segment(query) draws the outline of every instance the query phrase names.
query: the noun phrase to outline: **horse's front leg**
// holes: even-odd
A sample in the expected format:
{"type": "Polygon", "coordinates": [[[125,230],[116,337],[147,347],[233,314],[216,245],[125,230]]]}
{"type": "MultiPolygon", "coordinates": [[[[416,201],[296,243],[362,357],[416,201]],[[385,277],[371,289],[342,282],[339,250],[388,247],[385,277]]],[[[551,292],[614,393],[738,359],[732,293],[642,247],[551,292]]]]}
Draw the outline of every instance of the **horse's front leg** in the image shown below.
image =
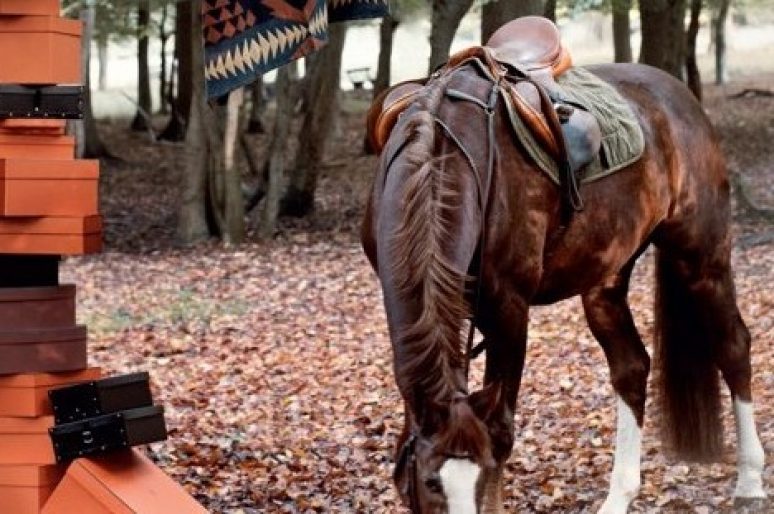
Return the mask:
{"type": "Polygon", "coordinates": [[[609,493],[599,512],[603,514],[624,514],[638,493],[641,482],[640,460],[641,454],[641,432],[646,395],[646,385],[651,361],[636,328],[626,299],[631,266],[612,282],[589,291],[583,298],[583,305],[590,329],[604,350],[610,370],[611,379],[617,400],[617,426],[614,461],[609,493]]]}
{"type": "Polygon", "coordinates": [[[514,440],[514,429],[513,425],[514,411],[523,369],[526,349],[528,317],[528,303],[517,296],[507,301],[501,301],[495,310],[482,309],[481,323],[487,342],[486,353],[485,386],[499,388],[500,394],[495,408],[487,420],[493,446],[493,455],[497,466],[485,475],[483,514],[499,514],[504,513],[502,495],[504,466],[511,453],[514,440]]]}

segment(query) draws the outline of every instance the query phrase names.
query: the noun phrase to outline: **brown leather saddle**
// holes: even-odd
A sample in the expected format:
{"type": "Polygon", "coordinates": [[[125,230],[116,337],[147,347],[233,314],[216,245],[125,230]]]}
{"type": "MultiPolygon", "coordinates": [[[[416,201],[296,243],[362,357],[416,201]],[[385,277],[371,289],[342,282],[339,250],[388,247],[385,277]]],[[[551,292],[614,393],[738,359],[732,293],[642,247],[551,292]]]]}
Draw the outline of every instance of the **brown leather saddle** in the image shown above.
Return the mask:
{"type": "MultiPolygon", "coordinates": [[[[485,46],[466,49],[452,56],[446,65],[435,73],[446,73],[476,59],[493,80],[499,81],[508,109],[515,112],[542,148],[557,161],[567,160],[572,171],[576,171],[594,158],[601,145],[601,132],[595,118],[586,111],[554,101],[545,102],[559,88],[554,79],[572,66],[572,60],[568,50],[562,44],[560,34],[554,23],[543,17],[529,16],[513,20],[496,31],[485,46]]],[[[400,83],[375,100],[369,113],[369,143],[374,151],[380,152],[402,112],[411,104],[428,79],[400,83]]]]}

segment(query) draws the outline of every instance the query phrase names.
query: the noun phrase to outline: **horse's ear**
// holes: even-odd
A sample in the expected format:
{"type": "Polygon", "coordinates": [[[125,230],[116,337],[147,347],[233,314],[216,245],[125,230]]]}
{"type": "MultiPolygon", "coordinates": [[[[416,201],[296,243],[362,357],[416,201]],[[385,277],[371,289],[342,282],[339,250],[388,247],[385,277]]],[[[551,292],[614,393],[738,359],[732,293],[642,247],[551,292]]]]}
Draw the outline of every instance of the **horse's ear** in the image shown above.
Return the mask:
{"type": "Polygon", "coordinates": [[[487,423],[497,411],[501,402],[502,388],[498,382],[493,382],[481,389],[470,394],[468,398],[468,403],[473,411],[479,419],[487,423]]]}

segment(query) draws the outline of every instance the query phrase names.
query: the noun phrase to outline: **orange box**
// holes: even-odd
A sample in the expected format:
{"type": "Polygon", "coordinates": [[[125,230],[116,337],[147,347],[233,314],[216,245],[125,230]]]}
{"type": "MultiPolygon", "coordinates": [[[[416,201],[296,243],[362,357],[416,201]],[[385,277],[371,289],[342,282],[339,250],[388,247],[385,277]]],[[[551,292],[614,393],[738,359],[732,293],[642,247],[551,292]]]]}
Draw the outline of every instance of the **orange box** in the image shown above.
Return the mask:
{"type": "Polygon", "coordinates": [[[60,12],[59,0],[0,0],[0,15],[20,15],[24,14],[31,15],[39,15],[58,16],[60,12]]]}
{"type": "Polygon", "coordinates": [[[140,452],[136,450],[127,450],[93,458],[83,458],[73,461],[62,480],[42,510],[42,514],[203,514],[208,512],[182,488],[140,452]]]}
{"type": "Polygon", "coordinates": [[[65,473],[65,466],[55,465],[38,466],[34,465],[15,465],[13,466],[0,466],[0,512],[7,514],[38,514],[48,498],[65,473]]]}
{"type": "Polygon", "coordinates": [[[98,190],[99,162],[95,160],[60,161],[23,159],[2,159],[0,163],[0,216],[86,216],[98,214],[98,190]]]}
{"type": "Polygon", "coordinates": [[[102,221],[100,215],[81,217],[38,217],[34,218],[8,217],[0,217],[0,253],[11,254],[77,255],[96,253],[102,250],[102,221]]]}
{"type": "Polygon", "coordinates": [[[23,159],[46,160],[50,159],[59,160],[74,160],[75,146],[75,139],[71,136],[61,136],[0,133],[0,159],[23,159]]]}
{"type": "Polygon", "coordinates": [[[49,465],[57,463],[55,457],[51,440],[47,430],[54,425],[53,415],[34,418],[10,417],[0,417],[0,465],[49,465]]]}
{"type": "Polygon", "coordinates": [[[49,136],[64,135],[66,127],[66,121],[57,119],[36,119],[14,118],[8,119],[0,119],[0,133],[4,134],[49,135],[49,136]]]}
{"type": "MultiPolygon", "coordinates": [[[[0,69],[0,82],[16,84],[76,84],[81,82],[80,60],[80,44],[81,22],[52,16],[19,15],[21,16],[3,16],[0,20],[0,53],[3,57],[3,65],[0,69]]],[[[28,5],[36,3],[40,0],[27,0],[28,5]]]]}
{"type": "Polygon", "coordinates": [[[101,377],[101,368],[94,367],[78,371],[54,373],[32,373],[0,376],[0,416],[27,417],[36,417],[53,414],[48,397],[48,391],[55,388],[95,380],[101,377]]]}

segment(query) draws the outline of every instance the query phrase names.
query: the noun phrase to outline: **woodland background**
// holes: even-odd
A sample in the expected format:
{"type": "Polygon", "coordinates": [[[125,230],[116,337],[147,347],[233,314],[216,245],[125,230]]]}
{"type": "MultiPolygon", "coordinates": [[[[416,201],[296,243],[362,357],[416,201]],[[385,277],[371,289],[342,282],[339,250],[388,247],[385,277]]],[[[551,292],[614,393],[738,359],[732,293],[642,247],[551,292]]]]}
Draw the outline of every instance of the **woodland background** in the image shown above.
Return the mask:
{"type": "MultiPolygon", "coordinates": [[[[427,73],[457,48],[476,43],[504,21],[527,13],[555,18],[579,63],[638,60],[664,69],[686,81],[700,99],[721,136],[734,186],[735,264],[740,305],[754,337],[755,393],[762,440],[767,450],[766,488],[774,491],[774,415],[774,294],[774,211],[774,3],[770,0],[511,0],[396,0],[390,19],[331,27],[331,42],[322,51],[266,77],[243,92],[244,103],[209,104],[204,102],[199,1],[130,0],[65,2],[65,13],[86,20],[89,44],[83,45],[90,96],[86,120],[72,129],[81,132],[80,153],[102,159],[101,198],[106,224],[106,250],[102,255],[67,259],[63,278],[79,283],[79,313],[91,330],[90,355],[110,373],[150,369],[157,395],[166,404],[171,440],[150,447],[149,454],[213,512],[397,512],[391,479],[392,449],[402,420],[401,405],[392,377],[389,344],[376,280],[359,248],[357,233],[376,160],[363,149],[364,114],[373,93],[395,81],[427,73]],[[233,143],[224,140],[224,127],[235,122],[239,135],[233,143]]],[[[530,328],[530,347],[517,418],[517,440],[508,469],[507,506],[513,512],[591,512],[604,498],[612,462],[613,403],[603,354],[586,328],[578,302],[573,300],[534,310],[530,328]]],[[[723,463],[699,466],[671,462],[661,453],[651,409],[646,415],[643,491],[632,508],[636,512],[730,512],[734,474],[732,437],[723,463]]],[[[630,298],[640,331],[649,342],[652,325],[652,262],[647,254],[637,269],[630,298]]]]}

